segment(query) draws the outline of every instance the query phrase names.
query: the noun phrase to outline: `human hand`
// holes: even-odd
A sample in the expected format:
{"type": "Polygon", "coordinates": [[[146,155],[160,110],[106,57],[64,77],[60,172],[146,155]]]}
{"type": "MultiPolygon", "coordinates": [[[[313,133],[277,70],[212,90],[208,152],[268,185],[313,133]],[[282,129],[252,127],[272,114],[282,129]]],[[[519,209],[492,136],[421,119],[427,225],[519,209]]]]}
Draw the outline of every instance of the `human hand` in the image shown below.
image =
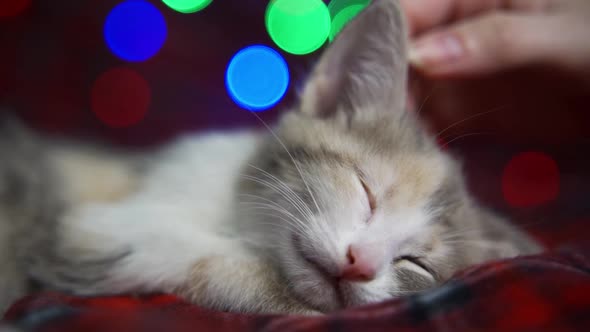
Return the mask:
{"type": "Polygon", "coordinates": [[[410,77],[410,108],[416,110],[437,137],[453,145],[462,144],[467,140],[490,139],[512,144],[541,144],[572,143],[587,139],[590,131],[590,115],[587,102],[590,95],[590,39],[586,36],[590,30],[590,0],[400,0],[408,20],[412,37],[411,59],[414,64],[410,77]],[[433,41],[436,46],[445,35],[456,39],[454,53],[444,59],[419,54],[419,50],[433,41]]]}
{"type": "Polygon", "coordinates": [[[590,69],[590,1],[586,0],[400,0],[408,19],[411,33],[414,39],[410,53],[410,60],[418,70],[428,76],[441,77],[452,77],[491,73],[507,69],[534,64],[545,64],[554,65],[576,71],[586,71],[590,69]]]}

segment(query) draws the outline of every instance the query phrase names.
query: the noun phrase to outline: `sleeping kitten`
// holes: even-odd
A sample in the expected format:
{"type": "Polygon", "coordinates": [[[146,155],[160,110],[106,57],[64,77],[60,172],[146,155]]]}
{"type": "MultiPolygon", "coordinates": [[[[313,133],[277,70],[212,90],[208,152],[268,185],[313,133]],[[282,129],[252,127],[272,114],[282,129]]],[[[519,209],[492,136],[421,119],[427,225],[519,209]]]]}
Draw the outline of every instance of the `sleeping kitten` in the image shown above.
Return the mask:
{"type": "Polygon", "coordinates": [[[414,114],[404,111],[407,73],[405,23],[397,0],[376,0],[343,30],[323,55],[305,89],[299,106],[285,114],[277,125],[264,132],[216,133],[186,137],[158,151],[144,154],[38,138],[20,129],[3,128],[0,150],[5,159],[0,166],[0,307],[26,291],[27,276],[49,288],[85,295],[136,292],[172,292],[208,308],[240,312],[313,314],[381,301],[434,287],[462,268],[488,260],[538,252],[541,248],[523,233],[478,206],[467,193],[459,165],[424,132],[414,114]]]}

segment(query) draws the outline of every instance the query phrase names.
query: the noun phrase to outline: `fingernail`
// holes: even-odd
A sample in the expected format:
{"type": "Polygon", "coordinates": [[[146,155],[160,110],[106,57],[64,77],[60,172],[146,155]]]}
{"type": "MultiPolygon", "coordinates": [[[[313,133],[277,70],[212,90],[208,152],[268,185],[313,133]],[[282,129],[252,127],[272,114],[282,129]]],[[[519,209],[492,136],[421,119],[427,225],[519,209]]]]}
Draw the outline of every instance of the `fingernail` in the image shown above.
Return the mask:
{"type": "Polygon", "coordinates": [[[455,61],[463,56],[465,52],[462,42],[457,36],[450,34],[442,34],[440,35],[427,37],[414,43],[410,47],[408,56],[411,63],[419,67],[448,64],[455,61]]]}

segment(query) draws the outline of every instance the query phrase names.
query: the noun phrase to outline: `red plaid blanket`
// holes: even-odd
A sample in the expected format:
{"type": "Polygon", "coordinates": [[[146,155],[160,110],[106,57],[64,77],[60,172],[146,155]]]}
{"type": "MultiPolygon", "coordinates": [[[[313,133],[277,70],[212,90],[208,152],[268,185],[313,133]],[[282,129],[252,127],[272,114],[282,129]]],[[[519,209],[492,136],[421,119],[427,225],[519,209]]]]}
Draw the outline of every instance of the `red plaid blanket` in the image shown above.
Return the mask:
{"type": "Polygon", "coordinates": [[[422,294],[367,307],[345,311],[322,317],[268,316],[250,316],[207,311],[184,302],[172,296],[160,295],[141,297],[77,298],[54,294],[48,294],[26,299],[16,304],[6,315],[6,321],[28,330],[49,331],[172,331],[176,332],[189,331],[367,331],[456,331],[590,331],[590,247],[578,246],[576,248],[557,250],[547,254],[497,262],[475,267],[462,272],[444,286],[422,294]]]}

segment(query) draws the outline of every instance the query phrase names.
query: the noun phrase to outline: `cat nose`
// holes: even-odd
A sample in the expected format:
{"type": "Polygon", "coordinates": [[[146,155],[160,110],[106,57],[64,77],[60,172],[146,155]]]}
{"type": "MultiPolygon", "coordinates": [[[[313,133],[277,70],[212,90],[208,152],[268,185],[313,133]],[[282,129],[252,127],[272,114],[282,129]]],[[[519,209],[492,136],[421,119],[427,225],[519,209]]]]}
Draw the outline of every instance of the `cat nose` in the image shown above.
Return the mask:
{"type": "Polygon", "coordinates": [[[366,282],[375,279],[377,272],[377,265],[374,263],[375,259],[368,256],[358,247],[350,245],[347,252],[347,264],[343,267],[340,279],[348,281],[357,281],[366,282]]]}

